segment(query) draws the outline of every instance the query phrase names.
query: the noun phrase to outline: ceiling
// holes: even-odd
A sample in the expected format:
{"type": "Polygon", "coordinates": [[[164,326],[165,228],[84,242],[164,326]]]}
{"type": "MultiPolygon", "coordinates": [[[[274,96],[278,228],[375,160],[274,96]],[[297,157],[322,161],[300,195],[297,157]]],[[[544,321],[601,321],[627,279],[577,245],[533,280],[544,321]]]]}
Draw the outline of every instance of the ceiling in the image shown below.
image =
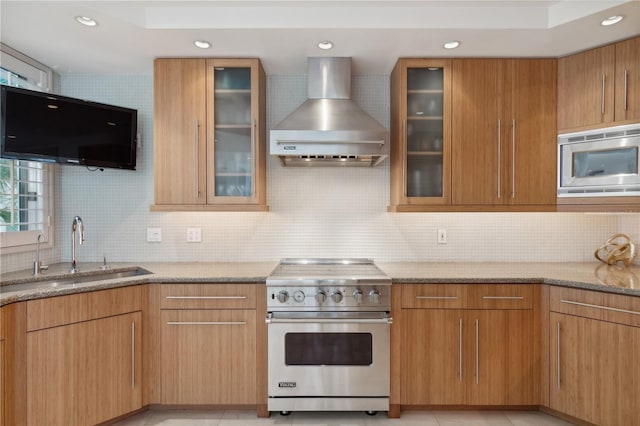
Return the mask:
{"type": "Polygon", "coordinates": [[[352,56],[354,74],[389,74],[397,57],[557,57],[640,34],[640,0],[628,1],[611,0],[591,1],[574,0],[550,1],[504,0],[500,1],[366,0],[308,0],[94,1],[51,1],[1,0],[0,5],[0,41],[62,73],[110,73],[151,74],[154,57],[260,57],[268,74],[306,74],[306,58],[310,56],[352,56]],[[599,22],[610,15],[624,15],[625,19],[617,25],[602,27],[599,22]],[[86,27],[76,22],[75,16],[88,16],[99,22],[96,27],[86,27]],[[448,51],[442,48],[443,42],[454,39],[461,42],[460,48],[448,51]],[[192,42],[197,39],[211,41],[212,47],[206,50],[196,48],[192,42]],[[323,40],[333,41],[334,49],[321,51],[316,45],[323,40]]]}

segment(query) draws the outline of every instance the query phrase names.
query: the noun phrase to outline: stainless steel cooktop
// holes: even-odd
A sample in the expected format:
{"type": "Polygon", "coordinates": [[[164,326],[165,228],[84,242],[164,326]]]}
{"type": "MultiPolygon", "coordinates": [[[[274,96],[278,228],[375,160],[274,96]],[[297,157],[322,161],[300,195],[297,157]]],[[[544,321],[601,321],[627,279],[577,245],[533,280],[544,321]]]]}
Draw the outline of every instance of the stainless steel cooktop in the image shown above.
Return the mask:
{"type": "Polygon", "coordinates": [[[267,287],[267,306],[270,311],[356,311],[360,310],[389,311],[390,305],[391,279],[378,268],[371,259],[283,259],[266,281],[267,287]]]}

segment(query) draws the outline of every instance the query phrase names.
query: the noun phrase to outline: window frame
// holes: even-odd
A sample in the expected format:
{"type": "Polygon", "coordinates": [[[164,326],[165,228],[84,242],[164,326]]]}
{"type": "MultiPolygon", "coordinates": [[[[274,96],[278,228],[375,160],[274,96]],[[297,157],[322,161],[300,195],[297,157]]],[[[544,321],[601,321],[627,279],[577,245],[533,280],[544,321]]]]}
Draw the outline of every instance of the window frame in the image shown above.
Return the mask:
{"type": "MultiPolygon", "coordinates": [[[[4,232],[0,232],[0,248],[2,254],[15,253],[35,250],[37,243],[37,235],[42,234],[43,238],[40,244],[41,249],[54,248],[54,199],[55,195],[54,186],[56,166],[49,164],[43,164],[43,193],[45,204],[43,211],[43,230],[39,231],[35,230],[4,232]]],[[[24,77],[33,84],[41,88],[45,92],[50,93],[53,88],[53,70],[45,65],[15,50],[0,42],[0,55],[3,68],[24,77]]]]}

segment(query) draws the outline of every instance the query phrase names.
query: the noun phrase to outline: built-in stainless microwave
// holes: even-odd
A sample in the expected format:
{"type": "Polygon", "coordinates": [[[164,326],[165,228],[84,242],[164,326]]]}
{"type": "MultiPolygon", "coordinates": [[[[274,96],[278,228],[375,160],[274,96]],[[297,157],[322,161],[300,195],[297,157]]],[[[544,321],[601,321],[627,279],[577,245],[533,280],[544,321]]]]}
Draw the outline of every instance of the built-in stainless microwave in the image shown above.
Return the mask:
{"type": "Polygon", "coordinates": [[[626,125],[558,135],[558,197],[636,196],[640,196],[640,123],[638,124],[626,125]]]}

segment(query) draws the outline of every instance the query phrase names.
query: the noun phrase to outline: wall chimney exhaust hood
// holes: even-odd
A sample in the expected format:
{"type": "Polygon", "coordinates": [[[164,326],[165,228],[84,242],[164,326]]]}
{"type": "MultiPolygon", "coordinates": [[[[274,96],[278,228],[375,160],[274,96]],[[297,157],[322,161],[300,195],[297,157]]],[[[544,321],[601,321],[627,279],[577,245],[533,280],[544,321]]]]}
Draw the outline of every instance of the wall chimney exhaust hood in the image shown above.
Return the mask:
{"type": "Polygon", "coordinates": [[[274,127],[270,133],[270,154],[278,157],[283,166],[374,166],[382,162],[389,154],[389,132],[374,119],[355,104],[351,99],[351,57],[310,57],[308,61],[308,99],[288,116],[274,127]]]}

